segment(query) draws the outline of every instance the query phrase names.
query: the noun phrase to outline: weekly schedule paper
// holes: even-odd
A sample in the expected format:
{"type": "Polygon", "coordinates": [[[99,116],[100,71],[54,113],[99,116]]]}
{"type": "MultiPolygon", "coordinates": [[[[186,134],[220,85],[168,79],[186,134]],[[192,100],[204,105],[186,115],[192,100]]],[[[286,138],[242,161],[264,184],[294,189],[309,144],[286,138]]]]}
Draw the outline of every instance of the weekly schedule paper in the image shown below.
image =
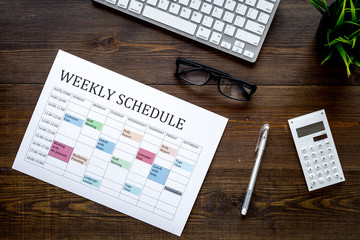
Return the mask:
{"type": "Polygon", "coordinates": [[[60,50],[53,64],[17,154],[13,168],[24,173],[84,197],[172,233],[180,236],[187,220],[214,155],[228,120],[218,115],[111,71],[60,50]]]}

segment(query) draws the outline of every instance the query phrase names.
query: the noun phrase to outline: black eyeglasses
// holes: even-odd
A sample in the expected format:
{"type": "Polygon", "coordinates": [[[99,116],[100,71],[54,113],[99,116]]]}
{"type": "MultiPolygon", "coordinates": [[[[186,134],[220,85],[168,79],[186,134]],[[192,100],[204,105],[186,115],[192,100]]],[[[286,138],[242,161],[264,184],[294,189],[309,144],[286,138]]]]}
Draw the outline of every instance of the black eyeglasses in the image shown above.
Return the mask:
{"type": "Polygon", "coordinates": [[[174,75],[178,78],[183,80],[191,84],[199,86],[203,86],[207,84],[212,78],[218,80],[218,89],[221,94],[227,97],[232,99],[241,101],[245,101],[249,100],[252,94],[256,91],[257,87],[256,85],[239,79],[232,76],[226,73],[207,66],[190,61],[183,58],[178,57],[176,61],[176,71],[174,75]]]}

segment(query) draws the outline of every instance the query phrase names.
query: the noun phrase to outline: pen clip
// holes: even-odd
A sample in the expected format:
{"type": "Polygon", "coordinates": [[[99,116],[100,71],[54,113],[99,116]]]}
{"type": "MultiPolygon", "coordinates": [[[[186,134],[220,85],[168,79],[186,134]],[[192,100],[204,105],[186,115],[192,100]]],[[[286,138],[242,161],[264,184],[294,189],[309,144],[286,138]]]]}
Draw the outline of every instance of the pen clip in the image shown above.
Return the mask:
{"type": "Polygon", "coordinates": [[[257,151],[260,145],[261,140],[260,142],[260,140],[264,134],[266,130],[267,132],[269,129],[269,124],[264,124],[260,130],[260,132],[258,138],[257,144],[256,147],[255,152],[257,151]]]}

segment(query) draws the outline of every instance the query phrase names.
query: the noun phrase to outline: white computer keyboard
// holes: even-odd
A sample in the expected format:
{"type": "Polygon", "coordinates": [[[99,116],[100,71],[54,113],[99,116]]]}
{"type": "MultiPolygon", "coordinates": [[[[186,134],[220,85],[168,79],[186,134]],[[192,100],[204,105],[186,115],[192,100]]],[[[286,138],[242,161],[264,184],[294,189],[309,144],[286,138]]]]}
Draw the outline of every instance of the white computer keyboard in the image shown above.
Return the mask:
{"type": "Polygon", "coordinates": [[[161,27],[202,43],[250,62],[255,62],[257,58],[272,21],[280,0],[93,0],[161,27]]]}

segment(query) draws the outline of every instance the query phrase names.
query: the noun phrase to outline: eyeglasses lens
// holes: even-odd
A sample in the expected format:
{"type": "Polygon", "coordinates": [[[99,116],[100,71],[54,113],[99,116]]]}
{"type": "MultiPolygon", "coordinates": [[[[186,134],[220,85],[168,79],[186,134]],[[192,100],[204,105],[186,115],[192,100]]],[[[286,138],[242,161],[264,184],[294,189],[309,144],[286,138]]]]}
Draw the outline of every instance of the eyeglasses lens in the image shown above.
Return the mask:
{"type": "Polygon", "coordinates": [[[190,83],[198,85],[202,85],[206,83],[210,77],[210,74],[202,69],[191,66],[183,65],[185,64],[181,64],[180,63],[178,72],[180,77],[186,81],[187,81],[190,83]]]}
{"type": "Polygon", "coordinates": [[[233,80],[224,78],[223,77],[220,81],[220,91],[225,95],[232,98],[240,100],[247,100],[250,95],[251,91],[251,89],[247,88],[238,81],[233,80]],[[246,95],[247,92],[247,97],[246,95]]]}

